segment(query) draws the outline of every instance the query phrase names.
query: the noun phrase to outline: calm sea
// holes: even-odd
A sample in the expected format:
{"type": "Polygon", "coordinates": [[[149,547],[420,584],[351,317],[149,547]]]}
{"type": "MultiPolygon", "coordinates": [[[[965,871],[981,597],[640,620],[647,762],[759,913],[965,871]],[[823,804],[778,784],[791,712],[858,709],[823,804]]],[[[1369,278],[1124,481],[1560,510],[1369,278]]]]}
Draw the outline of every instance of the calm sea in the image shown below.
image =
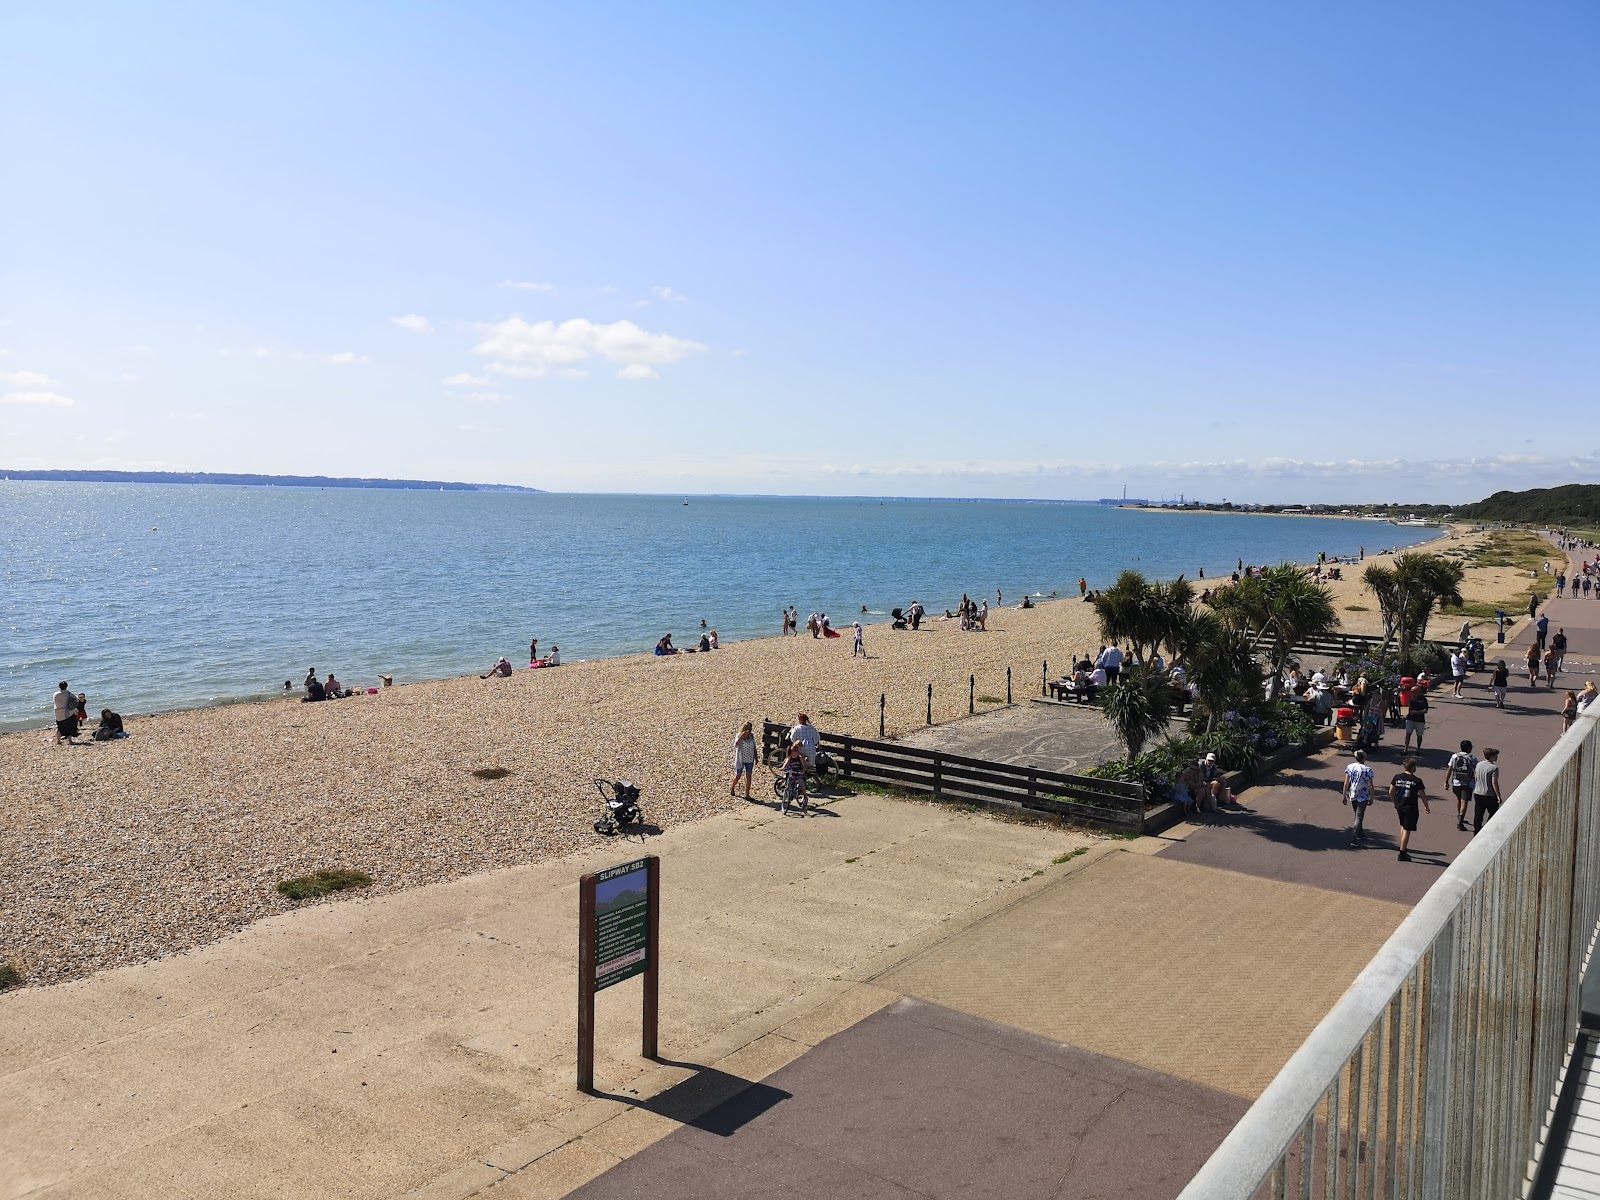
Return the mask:
{"type": "Polygon", "coordinates": [[[374,685],[380,671],[402,681],[483,672],[502,654],[521,667],[531,635],[569,660],[648,651],[664,631],[692,645],[703,619],[726,640],[775,635],[782,605],[828,612],[836,625],[918,599],[935,612],[954,605],[963,591],[979,596],[1074,593],[1079,575],[1101,587],[1130,565],[1153,577],[1226,575],[1236,563],[1305,560],[1422,541],[1429,533],[1369,522],[1218,515],[1162,515],[1094,506],[973,501],[627,496],[0,482],[0,731],[48,724],[50,695],[61,678],[89,694],[92,711],[107,706],[128,714],[242,701],[270,694],[314,666],[351,684],[374,685]]]}

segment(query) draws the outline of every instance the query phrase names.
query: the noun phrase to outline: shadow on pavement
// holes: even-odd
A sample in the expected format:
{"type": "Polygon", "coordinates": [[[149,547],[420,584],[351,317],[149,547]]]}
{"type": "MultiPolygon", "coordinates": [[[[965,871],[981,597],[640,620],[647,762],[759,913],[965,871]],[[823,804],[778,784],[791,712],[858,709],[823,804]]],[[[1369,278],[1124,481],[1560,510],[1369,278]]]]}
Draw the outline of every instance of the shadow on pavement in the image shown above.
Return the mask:
{"type": "Polygon", "coordinates": [[[754,1082],[699,1064],[658,1059],[658,1063],[694,1072],[689,1078],[648,1099],[596,1090],[591,1095],[639,1108],[720,1137],[728,1137],[745,1125],[791,1097],[790,1093],[763,1083],[754,1082]]]}

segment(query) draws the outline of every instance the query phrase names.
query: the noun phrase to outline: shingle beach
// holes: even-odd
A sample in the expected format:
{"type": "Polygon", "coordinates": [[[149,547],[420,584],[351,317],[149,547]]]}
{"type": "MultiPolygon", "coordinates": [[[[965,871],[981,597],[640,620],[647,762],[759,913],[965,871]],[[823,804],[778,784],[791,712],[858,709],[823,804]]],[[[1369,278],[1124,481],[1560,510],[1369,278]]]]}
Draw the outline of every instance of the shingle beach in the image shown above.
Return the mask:
{"type": "MultiPolygon", "coordinates": [[[[131,719],[125,742],[56,747],[42,728],[0,737],[0,954],[37,986],[201,946],[292,904],[275,892],[278,881],[324,867],[360,868],[385,892],[551,858],[593,843],[600,804],[593,778],[629,778],[641,786],[646,821],[666,828],[744,803],[728,798],[730,744],[742,721],[791,720],[803,708],[823,730],[877,737],[879,694],[885,694],[890,737],[924,726],[927,686],[933,684],[936,723],[966,715],[969,675],[979,696],[1004,697],[1008,665],[1018,703],[1039,693],[1041,662],[1057,667],[1100,644],[1092,607],[1073,597],[1027,610],[996,609],[986,632],[962,633],[955,622],[932,619],[916,632],[867,627],[865,660],[851,658],[851,638],[771,637],[668,658],[643,655],[517,672],[509,679],[469,677],[410,684],[314,706],[287,699],[131,719]],[[476,779],[474,770],[500,767],[510,772],[501,779],[476,779]]],[[[112,681],[96,681],[96,694],[114,695],[112,681]]],[[[937,614],[946,604],[933,596],[923,601],[937,614]]]]}

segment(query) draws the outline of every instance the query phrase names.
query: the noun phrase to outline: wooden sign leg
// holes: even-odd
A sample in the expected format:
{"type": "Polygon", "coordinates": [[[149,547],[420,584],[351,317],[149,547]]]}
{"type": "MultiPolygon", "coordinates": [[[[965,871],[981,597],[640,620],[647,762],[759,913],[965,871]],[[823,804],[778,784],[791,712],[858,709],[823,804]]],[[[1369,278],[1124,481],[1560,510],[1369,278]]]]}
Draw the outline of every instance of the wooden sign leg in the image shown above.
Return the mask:
{"type": "Polygon", "coordinates": [[[642,1029],[642,1056],[653,1061],[658,1058],[659,966],[661,945],[660,932],[660,858],[652,855],[648,859],[648,956],[644,975],[642,1029]]]}
{"type": "Polygon", "coordinates": [[[596,883],[593,875],[586,875],[580,881],[578,1000],[578,1039],[577,1086],[580,1091],[592,1092],[593,1088],[596,947],[595,934],[596,883]]]}

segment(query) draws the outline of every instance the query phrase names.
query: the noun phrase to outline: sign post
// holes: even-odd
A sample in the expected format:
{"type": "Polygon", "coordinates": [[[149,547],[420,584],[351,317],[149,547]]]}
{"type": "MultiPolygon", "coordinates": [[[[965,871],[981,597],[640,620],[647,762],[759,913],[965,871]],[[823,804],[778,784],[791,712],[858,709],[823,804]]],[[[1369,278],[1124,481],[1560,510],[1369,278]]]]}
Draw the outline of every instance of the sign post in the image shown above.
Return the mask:
{"type": "Polygon", "coordinates": [[[653,1060],[657,1055],[659,983],[659,856],[649,856],[581,877],[579,903],[579,987],[577,1087],[583,1091],[593,1091],[594,1019],[596,992],[638,975],[644,975],[642,1013],[642,1055],[653,1060]]]}

